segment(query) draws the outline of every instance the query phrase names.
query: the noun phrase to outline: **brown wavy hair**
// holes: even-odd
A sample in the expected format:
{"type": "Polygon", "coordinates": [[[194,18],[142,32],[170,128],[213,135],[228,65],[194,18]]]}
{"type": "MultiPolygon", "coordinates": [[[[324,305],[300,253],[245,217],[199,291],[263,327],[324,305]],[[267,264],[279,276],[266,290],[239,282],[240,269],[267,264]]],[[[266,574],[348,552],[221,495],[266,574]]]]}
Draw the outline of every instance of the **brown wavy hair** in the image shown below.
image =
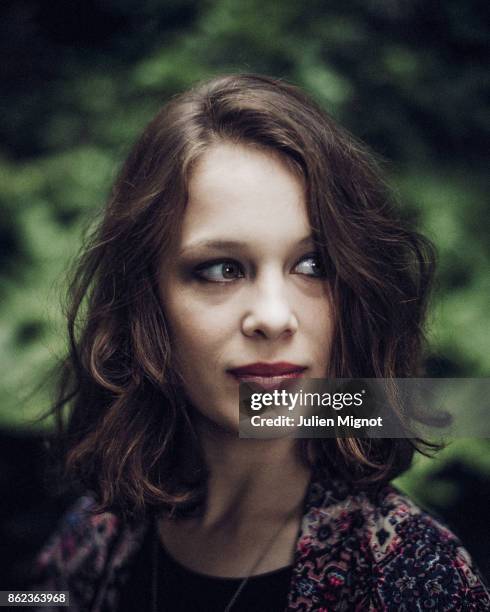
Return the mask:
{"type": "MultiPolygon", "coordinates": [[[[307,191],[307,207],[313,235],[330,280],[334,314],[334,334],[328,376],[339,378],[364,377],[401,378],[418,375],[424,338],[423,328],[434,263],[432,244],[402,221],[372,153],[294,86],[269,77],[242,74],[214,78],[174,98],[161,109],[134,146],[117,179],[98,226],[88,238],[72,276],[67,313],[70,351],[62,366],[54,409],[66,469],[97,495],[101,508],[133,513],[155,506],[185,507],[205,491],[206,471],[179,386],[178,373],[172,370],[171,343],[156,284],[156,262],[164,262],[185,211],[189,178],[196,160],[215,142],[228,141],[259,147],[282,157],[303,175],[307,191]],[[192,470],[181,471],[183,449],[194,457],[192,470]],[[71,408],[67,425],[64,408],[71,408]]],[[[415,449],[427,452],[431,445],[418,440],[339,439],[302,441],[304,457],[330,476],[340,476],[358,484],[386,481],[408,467],[415,449]]]]}

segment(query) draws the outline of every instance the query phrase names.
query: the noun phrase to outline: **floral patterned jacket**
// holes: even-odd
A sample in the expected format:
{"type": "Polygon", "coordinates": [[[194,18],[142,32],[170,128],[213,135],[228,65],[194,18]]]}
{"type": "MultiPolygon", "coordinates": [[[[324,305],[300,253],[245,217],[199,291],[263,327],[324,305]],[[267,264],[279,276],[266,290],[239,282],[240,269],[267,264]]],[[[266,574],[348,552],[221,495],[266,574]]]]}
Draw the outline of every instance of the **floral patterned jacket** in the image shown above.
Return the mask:
{"type": "MultiPolygon", "coordinates": [[[[375,494],[350,491],[343,483],[325,485],[312,480],[305,501],[305,511],[296,547],[287,611],[316,612],[416,611],[431,610],[438,612],[458,610],[471,611],[490,610],[490,597],[469,556],[454,534],[393,487],[388,485],[375,494]]],[[[118,609],[118,595],[127,576],[129,563],[141,545],[149,524],[124,524],[112,513],[92,515],[93,499],[83,496],[65,516],[59,529],[38,557],[37,568],[40,573],[39,589],[69,590],[71,612],[110,612],[118,609]]]]}

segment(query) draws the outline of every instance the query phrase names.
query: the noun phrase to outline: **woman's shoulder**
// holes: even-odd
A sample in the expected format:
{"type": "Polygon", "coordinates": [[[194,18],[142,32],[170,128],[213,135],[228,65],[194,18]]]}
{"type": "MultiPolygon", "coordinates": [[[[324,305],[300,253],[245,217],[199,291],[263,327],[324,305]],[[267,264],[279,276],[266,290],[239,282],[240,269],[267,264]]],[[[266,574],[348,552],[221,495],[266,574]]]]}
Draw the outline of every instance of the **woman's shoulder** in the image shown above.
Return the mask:
{"type": "Polygon", "coordinates": [[[356,490],[339,481],[327,484],[314,483],[307,504],[308,527],[320,541],[329,531],[328,526],[335,527],[331,534],[345,541],[345,535],[351,534],[367,543],[375,561],[380,561],[393,550],[405,543],[414,542],[462,546],[460,540],[441,519],[429,511],[423,509],[407,495],[392,485],[387,485],[371,490],[356,490]]]}
{"type": "Polygon", "coordinates": [[[469,554],[454,533],[439,519],[421,508],[406,495],[389,485],[375,491],[354,491],[342,482],[326,485],[313,483],[303,525],[300,547],[305,553],[305,562],[315,560],[325,596],[350,598],[353,604],[362,604],[365,609],[384,609],[397,602],[410,607],[410,603],[440,610],[461,609],[457,606],[464,603],[468,610],[490,609],[490,597],[469,554]]]}
{"type": "Polygon", "coordinates": [[[39,556],[38,562],[41,567],[54,563],[62,563],[69,566],[77,564],[89,554],[102,553],[117,533],[119,528],[119,520],[115,514],[107,512],[100,514],[95,512],[96,503],[93,497],[86,495],[76,500],[63,515],[55,531],[39,556]]]}
{"type": "Polygon", "coordinates": [[[88,494],[76,500],[63,516],[57,528],[36,559],[35,566],[36,582],[51,590],[73,588],[77,591],[77,584],[84,585],[90,589],[109,569],[124,565],[142,541],[146,527],[144,521],[137,526],[123,521],[113,512],[96,512],[96,500],[88,494]]]}

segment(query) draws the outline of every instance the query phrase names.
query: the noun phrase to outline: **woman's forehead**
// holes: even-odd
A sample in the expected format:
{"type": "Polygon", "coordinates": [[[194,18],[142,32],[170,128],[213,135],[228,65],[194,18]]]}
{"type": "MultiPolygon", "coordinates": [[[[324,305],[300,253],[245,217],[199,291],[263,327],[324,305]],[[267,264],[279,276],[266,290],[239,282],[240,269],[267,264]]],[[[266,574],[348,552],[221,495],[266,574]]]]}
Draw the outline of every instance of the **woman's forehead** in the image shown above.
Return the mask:
{"type": "Polygon", "coordinates": [[[294,241],[302,240],[310,231],[303,184],[300,178],[277,156],[246,146],[223,143],[216,145],[206,152],[195,167],[189,181],[189,196],[183,221],[182,236],[182,248],[188,248],[194,244],[218,240],[247,241],[258,236],[281,237],[294,241]]]}

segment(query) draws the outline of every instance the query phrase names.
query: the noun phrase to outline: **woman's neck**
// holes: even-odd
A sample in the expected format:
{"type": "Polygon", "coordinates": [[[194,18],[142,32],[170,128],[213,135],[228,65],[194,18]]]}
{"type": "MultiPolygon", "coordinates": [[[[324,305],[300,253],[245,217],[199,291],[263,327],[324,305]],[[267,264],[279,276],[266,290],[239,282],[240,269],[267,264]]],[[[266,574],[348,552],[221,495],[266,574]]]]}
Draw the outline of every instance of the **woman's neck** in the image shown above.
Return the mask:
{"type": "Polygon", "coordinates": [[[310,477],[310,470],[300,458],[295,440],[288,439],[270,440],[239,439],[236,433],[230,434],[216,428],[203,426],[196,427],[208,470],[206,500],[202,511],[196,516],[178,519],[163,516],[159,523],[159,536],[167,551],[185,567],[206,574],[225,577],[240,577],[272,571],[292,563],[303,511],[303,502],[310,477]]]}
{"type": "Polygon", "coordinates": [[[201,518],[202,524],[210,526],[230,522],[264,520],[274,522],[294,513],[301,513],[303,501],[310,477],[310,469],[301,458],[298,451],[297,440],[288,438],[272,440],[239,439],[235,433],[231,434],[218,429],[200,426],[199,433],[208,471],[206,504],[201,518]]]}

